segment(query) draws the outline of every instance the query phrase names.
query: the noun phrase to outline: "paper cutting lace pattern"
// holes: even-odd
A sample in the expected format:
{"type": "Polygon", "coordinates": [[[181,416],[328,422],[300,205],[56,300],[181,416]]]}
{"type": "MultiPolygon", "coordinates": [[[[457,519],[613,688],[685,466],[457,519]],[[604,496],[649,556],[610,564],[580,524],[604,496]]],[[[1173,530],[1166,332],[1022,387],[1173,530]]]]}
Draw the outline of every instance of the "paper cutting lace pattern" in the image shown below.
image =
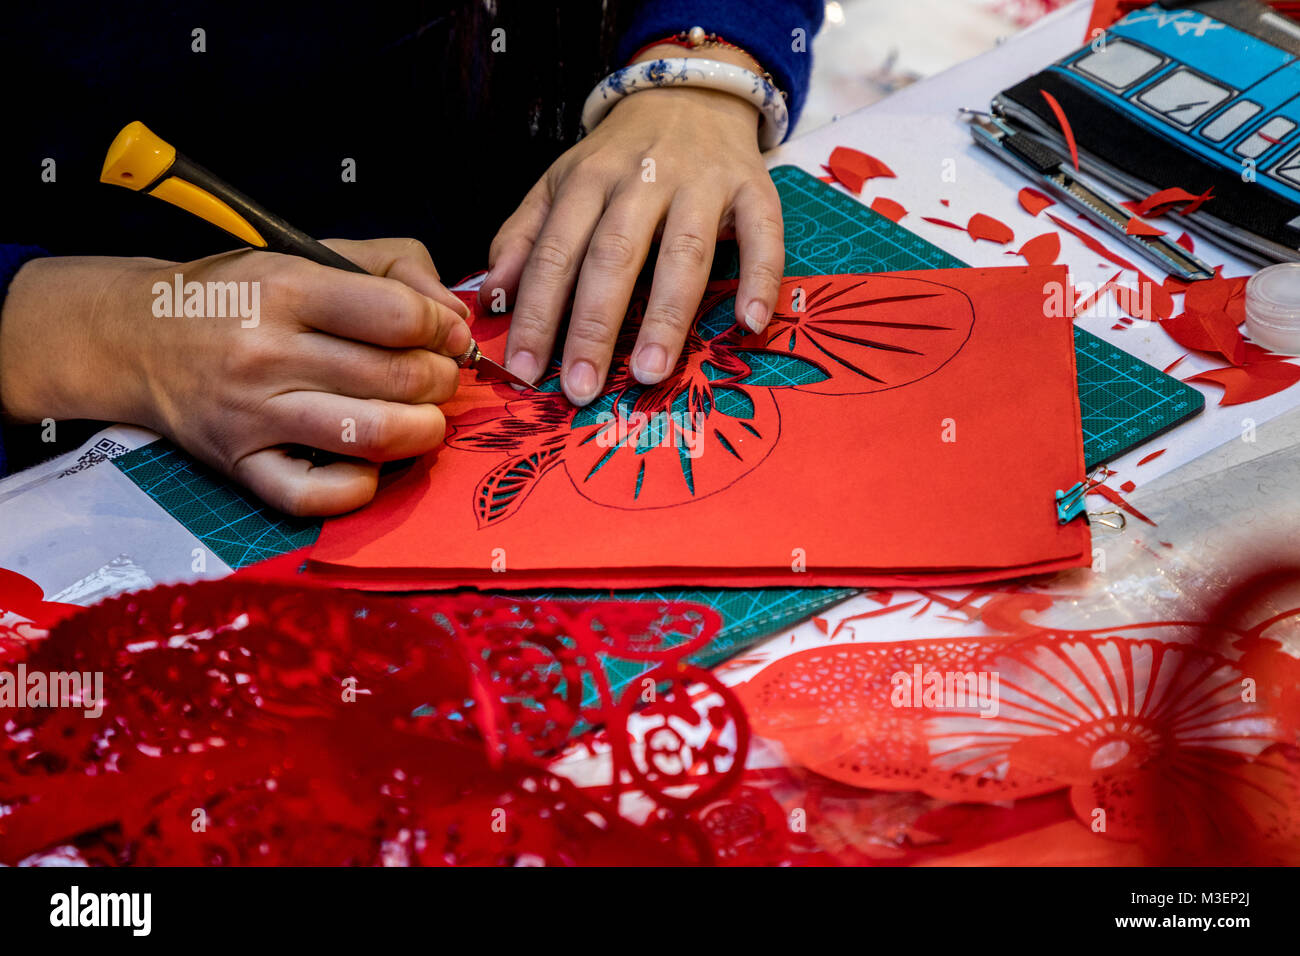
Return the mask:
{"type": "Polygon", "coordinates": [[[674,507],[720,492],[760,466],[781,439],[781,414],[776,396],[784,389],[839,398],[902,387],[934,373],[950,361],[967,342],[975,319],[971,302],[961,290],[928,280],[888,276],[844,275],[785,279],[772,321],[762,335],[751,335],[734,323],[736,281],[711,283],[673,374],[655,386],[641,386],[626,369],[645,302],[637,299],[618,343],[605,393],[585,409],[573,409],[561,393],[558,367],[553,367],[532,393],[510,394],[502,415],[453,422],[448,444],[453,448],[505,455],[479,481],[473,505],[480,528],[508,519],[523,506],[531,490],[559,465],[582,497],[607,507],[632,510],[674,507]]]}

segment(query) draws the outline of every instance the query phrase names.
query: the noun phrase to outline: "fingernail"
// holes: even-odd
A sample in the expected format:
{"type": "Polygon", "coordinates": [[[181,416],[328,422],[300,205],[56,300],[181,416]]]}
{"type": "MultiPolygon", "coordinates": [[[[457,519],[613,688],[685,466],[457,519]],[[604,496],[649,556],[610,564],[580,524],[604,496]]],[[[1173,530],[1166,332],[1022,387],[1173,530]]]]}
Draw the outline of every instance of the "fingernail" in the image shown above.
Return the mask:
{"type": "Polygon", "coordinates": [[[566,371],[564,377],[565,389],[573,403],[577,405],[587,405],[595,396],[599,386],[596,370],[591,362],[584,360],[575,361],[566,371]]]}
{"type": "MultiPolygon", "coordinates": [[[[506,366],[508,371],[530,383],[537,381],[538,365],[536,358],[530,353],[526,351],[518,351],[507,360],[506,366]]],[[[519,386],[513,386],[517,389],[522,390],[519,386]]]]}
{"type": "Polygon", "coordinates": [[[471,332],[467,324],[462,319],[456,319],[447,335],[444,345],[445,352],[453,357],[458,357],[464,354],[469,347],[472,340],[471,332]]]}
{"type": "Polygon", "coordinates": [[[770,312],[762,302],[754,299],[746,309],[746,323],[754,333],[762,332],[770,319],[770,312]]]}
{"type": "Polygon", "coordinates": [[[649,343],[638,350],[633,363],[633,372],[639,383],[646,385],[657,384],[663,377],[667,370],[667,356],[666,349],[658,343],[649,343]]]}

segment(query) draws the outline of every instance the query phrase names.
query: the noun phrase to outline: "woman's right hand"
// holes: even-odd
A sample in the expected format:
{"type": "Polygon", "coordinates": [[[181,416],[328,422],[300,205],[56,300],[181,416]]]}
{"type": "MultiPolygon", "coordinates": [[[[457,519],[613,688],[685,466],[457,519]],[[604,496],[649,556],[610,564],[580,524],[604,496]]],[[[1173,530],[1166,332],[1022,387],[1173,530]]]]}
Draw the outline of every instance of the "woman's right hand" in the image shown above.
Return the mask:
{"type": "Polygon", "coordinates": [[[361,276],[289,256],[246,250],[175,265],[157,260],[78,257],[34,259],[17,272],[0,312],[0,413],[17,423],[79,418],[127,422],[157,430],[280,510],[295,515],[333,515],[364,505],[376,492],[379,462],[419,455],[439,446],[446,426],[438,405],[453,396],[460,376],[454,358],[469,348],[468,309],[442,285],[426,249],[414,240],[384,239],[360,242],[337,240],[326,243],[374,275],[361,276]],[[177,274],[183,284],[202,283],[204,316],[180,315],[158,315],[172,307],[177,274]],[[307,445],[350,458],[317,466],[282,451],[285,444],[307,445]],[[208,316],[210,287],[245,311],[208,316]]]}

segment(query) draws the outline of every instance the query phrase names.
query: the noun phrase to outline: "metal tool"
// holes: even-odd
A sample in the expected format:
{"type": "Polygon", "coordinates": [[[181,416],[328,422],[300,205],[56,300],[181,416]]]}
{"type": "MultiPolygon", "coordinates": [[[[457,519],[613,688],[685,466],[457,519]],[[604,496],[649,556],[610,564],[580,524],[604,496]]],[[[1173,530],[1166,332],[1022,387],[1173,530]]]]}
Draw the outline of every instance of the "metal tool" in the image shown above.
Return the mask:
{"type": "Polygon", "coordinates": [[[1037,183],[1041,183],[1065,204],[1079,212],[1136,251],[1174,275],[1188,281],[1212,278],[1215,273],[1211,267],[1164,235],[1154,236],[1132,235],[1126,230],[1131,219],[1139,218],[1079,180],[1063,157],[1028,133],[1016,129],[998,117],[978,110],[962,109],[962,113],[969,122],[974,142],[1037,183]]]}
{"type": "MultiPolygon", "coordinates": [[[[327,266],[367,275],[365,269],[289,224],[183,155],[137,120],[124,127],[109,146],[100,181],[121,186],[159,198],[208,221],[256,249],[296,255],[327,266]]],[[[457,360],[458,366],[472,368],[480,377],[532,389],[531,384],[485,356],[472,339],[469,347],[457,360]]]]}

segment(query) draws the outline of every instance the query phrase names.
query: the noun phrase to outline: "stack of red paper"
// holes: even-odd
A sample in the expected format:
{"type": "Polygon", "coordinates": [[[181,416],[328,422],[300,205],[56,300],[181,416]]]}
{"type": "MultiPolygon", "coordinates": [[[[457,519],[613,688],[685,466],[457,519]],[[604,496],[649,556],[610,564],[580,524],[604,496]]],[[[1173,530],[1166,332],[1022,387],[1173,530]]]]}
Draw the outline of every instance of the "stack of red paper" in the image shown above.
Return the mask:
{"type": "MultiPolygon", "coordinates": [[[[624,364],[635,336],[636,314],[616,354],[605,395],[583,410],[568,405],[552,372],[534,393],[484,385],[469,377],[448,412],[448,444],[387,484],[369,508],[327,524],[312,556],[312,572],[342,583],[379,588],[474,586],[484,588],[867,585],[972,582],[1087,564],[1091,539],[1083,519],[1059,525],[1053,493],[1082,481],[1084,466],[1074,359],[1070,289],[1064,266],[786,278],[776,315],[763,335],[752,335],[734,322],[734,282],[711,286],[681,360],[667,381],[649,389],[635,383],[624,364]]],[[[504,348],[504,320],[483,316],[474,329],[490,353],[504,348]]]]}

